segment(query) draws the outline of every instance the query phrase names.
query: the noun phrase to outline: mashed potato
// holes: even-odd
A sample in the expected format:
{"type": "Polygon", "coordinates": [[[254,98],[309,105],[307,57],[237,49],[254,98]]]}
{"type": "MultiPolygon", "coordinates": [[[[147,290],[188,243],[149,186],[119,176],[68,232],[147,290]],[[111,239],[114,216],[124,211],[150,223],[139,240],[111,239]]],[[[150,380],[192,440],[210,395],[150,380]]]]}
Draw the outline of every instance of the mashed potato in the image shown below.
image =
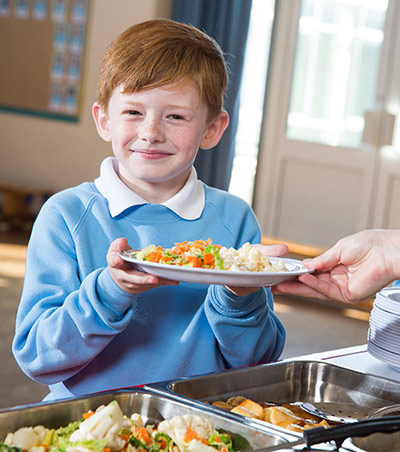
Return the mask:
{"type": "Polygon", "coordinates": [[[242,247],[237,250],[233,248],[228,248],[223,247],[219,250],[219,254],[223,262],[225,270],[240,271],[271,272],[279,272],[288,271],[283,261],[279,261],[275,263],[271,262],[268,256],[265,255],[256,247],[247,242],[242,247]]]}

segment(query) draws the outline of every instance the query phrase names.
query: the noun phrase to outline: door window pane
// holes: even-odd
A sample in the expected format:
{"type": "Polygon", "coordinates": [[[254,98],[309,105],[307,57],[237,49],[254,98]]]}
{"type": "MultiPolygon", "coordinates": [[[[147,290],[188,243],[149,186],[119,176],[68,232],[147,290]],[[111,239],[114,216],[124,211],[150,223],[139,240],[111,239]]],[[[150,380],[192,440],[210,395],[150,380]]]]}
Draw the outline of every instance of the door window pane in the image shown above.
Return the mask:
{"type": "Polygon", "coordinates": [[[295,62],[286,132],[289,139],[317,142],[337,146],[359,147],[361,143],[365,111],[373,109],[375,105],[375,94],[380,52],[383,39],[383,31],[388,0],[303,0],[300,17],[295,62]]]}

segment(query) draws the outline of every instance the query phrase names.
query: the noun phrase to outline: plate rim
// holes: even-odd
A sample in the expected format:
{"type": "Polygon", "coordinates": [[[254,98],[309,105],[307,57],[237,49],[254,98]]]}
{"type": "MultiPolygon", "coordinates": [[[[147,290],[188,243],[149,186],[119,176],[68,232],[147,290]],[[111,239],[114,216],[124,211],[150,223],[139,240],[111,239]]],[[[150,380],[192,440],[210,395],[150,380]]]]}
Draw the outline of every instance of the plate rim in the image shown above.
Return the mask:
{"type": "Polygon", "coordinates": [[[146,266],[150,268],[158,269],[175,270],[182,271],[185,273],[204,275],[209,274],[222,277],[223,276],[228,276],[239,275],[243,277],[246,276],[253,276],[257,275],[257,279],[264,277],[282,276],[286,275],[291,276],[296,276],[307,273],[312,273],[314,269],[309,269],[303,265],[301,261],[296,259],[279,257],[269,257],[273,262],[282,260],[286,264],[291,264],[300,268],[292,271],[270,272],[246,271],[237,271],[189,267],[163,264],[136,259],[127,255],[127,252],[137,251],[135,250],[126,250],[118,253],[121,258],[137,266],[146,266]]]}

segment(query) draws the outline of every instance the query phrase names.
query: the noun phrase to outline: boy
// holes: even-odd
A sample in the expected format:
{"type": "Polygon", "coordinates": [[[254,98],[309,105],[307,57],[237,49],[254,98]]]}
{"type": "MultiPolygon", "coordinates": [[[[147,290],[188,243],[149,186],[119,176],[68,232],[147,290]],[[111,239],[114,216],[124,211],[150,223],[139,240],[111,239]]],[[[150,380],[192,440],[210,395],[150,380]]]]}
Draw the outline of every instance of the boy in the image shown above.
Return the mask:
{"type": "Polygon", "coordinates": [[[100,178],[56,194],[43,207],[34,225],[28,249],[25,283],[17,316],[13,352],[19,364],[27,375],[51,389],[45,400],[51,400],[203,373],[277,359],[283,349],[285,333],[281,323],[273,313],[271,292],[263,288],[232,288],[169,281],[137,271],[119,257],[118,252],[130,247],[141,248],[153,243],[167,248],[180,241],[211,238],[214,243],[237,248],[247,241],[260,243],[260,229],[253,213],[245,202],[225,192],[208,187],[198,181],[192,165],[199,148],[207,149],[216,146],[228,124],[228,116],[222,106],[227,80],[225,64],[221,50],[213,40],[195,28],[168,20],[154,20],[133,26],[120,35],[109,47],[102,61],[98,85],[98,99],[92,110],[99,136],[111,144],[115,158],[108,158],[101,164],[100,178]]]}

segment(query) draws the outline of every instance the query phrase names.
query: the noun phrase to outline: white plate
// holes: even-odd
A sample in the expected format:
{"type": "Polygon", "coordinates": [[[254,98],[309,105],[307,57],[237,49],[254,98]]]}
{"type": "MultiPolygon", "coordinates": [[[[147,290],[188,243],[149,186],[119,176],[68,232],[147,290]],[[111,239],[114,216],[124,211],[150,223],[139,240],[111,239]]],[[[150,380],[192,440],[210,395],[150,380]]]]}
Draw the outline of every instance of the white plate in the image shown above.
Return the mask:
{"type": "Polygon", "coordinates": [[[371,355],[377,359],[386,363],[400,372],[400,355],[391,352],[381,348],[372,341],[368,339],[368,351],[371,355]]]}
{"type": "Polygon", "coordinates": [[[301,261],[293,259],[270,257],[271,263],[279,261],[283,261],[289,271],[285,272],[261,272],[239,271],[229,271],[213,269],[195,268],[156,263],[139,260],[132,257],[126,251],[119,254],[124,260],[133,264],[140,270],[153,275],[167,279],[185,282],[190,282],[204,284],[213,284],[248,287],[267,286],[275,285],[284,281],[292,279],[299,275],[313,271],[304,267],[301,261]]]}

